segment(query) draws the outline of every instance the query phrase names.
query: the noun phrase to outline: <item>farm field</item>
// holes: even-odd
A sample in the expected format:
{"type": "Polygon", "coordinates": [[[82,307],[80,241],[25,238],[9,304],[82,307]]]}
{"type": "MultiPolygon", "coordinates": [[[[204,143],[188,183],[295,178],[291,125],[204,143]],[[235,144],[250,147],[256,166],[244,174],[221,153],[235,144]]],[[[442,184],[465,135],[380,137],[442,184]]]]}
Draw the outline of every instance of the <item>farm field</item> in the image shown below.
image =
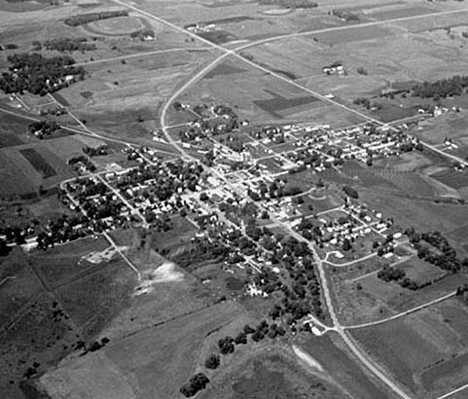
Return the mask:
{"type": "Polygon", "coordinates": [[[427,310],[423,310],[400,319],[383,324],[352,331],[352,335],[362,347],[394,376],[419,397],[427,397],[428,392],[432,392],[431,397],[435,394],[442,394],[454,387],[460,386],[466,383],[466,374],[463,370],[468,366],[465,355],[467,338],[464,329],[460,329],[460,323],[468,317],[466,309],[455,299],[450,299],[427,310]]]}

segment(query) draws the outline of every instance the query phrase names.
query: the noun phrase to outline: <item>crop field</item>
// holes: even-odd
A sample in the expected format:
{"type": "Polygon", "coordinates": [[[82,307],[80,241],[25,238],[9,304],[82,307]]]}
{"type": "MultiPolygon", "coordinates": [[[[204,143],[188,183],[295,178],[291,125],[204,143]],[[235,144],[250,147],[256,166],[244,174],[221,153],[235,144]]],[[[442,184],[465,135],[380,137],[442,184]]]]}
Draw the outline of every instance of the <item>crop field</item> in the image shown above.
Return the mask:
{"type": "Polygon", "coordinates": [[[309,110],[310,104],[320,100],[313,96],[308,96],[298,97],[291,99],[285,98],[275,93],[270,93],[273,97],[272,99],[262,100],[254,100],[253,103],[258,107],[269,113],[271,115],[279,119],[282,119],[281,111],[287,111],[288,109],[302,106],[307,105],[309,110]]]}
{"type": "Polygon", "coordinates": [[[100,351],[75,360],[54,371],[47,373],[41,378],[41,382],[45,387],[62,394],[69,392],[81,392],[80,397],[101,397],[104,393],[115,398],[133,397],[137,392],[145,397],[160,398],[176,397],[179,388],[196,369],[201,354],[206,354],[211,344],[222,336],[223,330],[243,319],[243,312],[236,304],[228,302],[211,307],[174,320],[162,325],[143,330],[125,339],[111,343],[100,351]],[[128,377],[132,377],[132,383],[128,382],[128,377]]]}
{"type": "Polygon", "coordinates": [[[30,164],[34,167],[35,170],[43,176],[43,178],[47,178],[52,177],[56,175],[55,171],[45,159],[33,148],[27,148],[25,149],[19,150],[22,156],[26,158],[30,164]]]}
{"type": "Polygon", "coordinates": [[[435,179],[448,186],[455,189],[460,189],[468,186],[468,172],[464,171],[458,171],[451,169],[446,169],[448,170],[443,170],[433,174],[430,177],[435,179]]]}
{"type": "Polygon", "coordinates": [[[11,197],[17,195],[27,195],[35,192],[39,186],[41,178],[29,162],[18,154],[13,154],[5,148],[0,150],[0,180],[2,183],[0,186],[0,197],[11,197]]]}
{"type": "Polygon", "coordinates": [[[466,371],[468,367],[468,356],[466,356],[466,343],[468,338],[465,329],[459,324],[468,319],[468,312],[453,298],[432,307],[390,322],[357,330],[353,330],[352,335],[369,354],[376,359],[394,376],[420,397],[426,397],[425,393],[429,391],[441,394],[464,384],[468,381],[466,371]]]}
{"type": "Polygon", "coordinates": [[[211,79],[219,76],[223,77],[227,75],[230,75],[244,72],[245,70],[241,68],[234,66],[227,62],[225,62],[218,65],[211,70],[204,77],[204,79],[211,79]]]}

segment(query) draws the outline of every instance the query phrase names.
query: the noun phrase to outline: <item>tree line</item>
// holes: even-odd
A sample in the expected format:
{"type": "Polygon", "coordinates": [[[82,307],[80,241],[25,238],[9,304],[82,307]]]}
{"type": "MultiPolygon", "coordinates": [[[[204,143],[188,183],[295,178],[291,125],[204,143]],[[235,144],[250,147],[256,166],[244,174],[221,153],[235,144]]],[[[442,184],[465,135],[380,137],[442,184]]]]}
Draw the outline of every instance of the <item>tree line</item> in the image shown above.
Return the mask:
{"type": "Polygon", "coordinates": [[[111,18],[124,16],[128,16],[128,10],[120,10],[118,11],[107,11],[91,13],[72,16],[68,18],[64,21],[67,25],[75,27],[76,26],[82,25],[101,20],[111,18]]]}

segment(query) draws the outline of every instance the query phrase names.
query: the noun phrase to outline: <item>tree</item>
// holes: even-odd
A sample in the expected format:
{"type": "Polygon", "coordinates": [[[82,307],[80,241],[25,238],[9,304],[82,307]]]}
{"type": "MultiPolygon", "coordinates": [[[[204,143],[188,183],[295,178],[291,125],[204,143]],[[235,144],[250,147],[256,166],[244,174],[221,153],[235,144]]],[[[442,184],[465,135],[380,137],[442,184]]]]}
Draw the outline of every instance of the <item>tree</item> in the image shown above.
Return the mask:
{"type": "Polygon", "coordinates": [[[256,343],[264,338],[264,333],[260,330],[258,330],[253,333],[252,338],[256,343]]]}
{"type": "Polygon", "coordinates": [[[343,242],[342,248],[344,251],[348,251],[352,249],[352,245],[349,239],[345,238],[343,242]]]}
{"type": "Polygon", "coordinates": [[[197,394],[201,390],[205,388],[210,381],[206,376],[206,375],[202,373],[198,373],[191,377],[188,383],[184,384],[179,391],[186,397],[191,397],[197,394]]]}
{"type": "Polygon", "coordinates": [[[0,239],[0,256],[6,256],[10,252],[11,248],[7,246],[6,240],[0,239]]]}
{"type": "Polygon", "coordinates": [[[249,324],[246,324],[243,329],[244,333],[247,334],[253,334],[255,331],[254,327],[253,329],[249,324]]]}
{"type": "Polygon", "coordinates": [[[344,192],[350,197],[354,199],[358,199],[359,197],[358,192],[356,190],[349,186],[344,186],[343,189],[344,192]]]}
{"type": "Polygon", "coordinates": [[[215,354],[211,354],[206,360],[205,363],[205,367],[209,369],[215,369],[219,367],[220,363],[220,356],[215,354]]]}
{"type": "Polygon", "coordinates": [[[236,337],[235,339],[235,343],[239,345],[240,344],[247,344],[247,336],[245,332],[241,331],[236,337]]]}
{"type": "Polygon", "coordinates": [[[228,336],[224,337],[226,338],[221,339],[218,341],[218,345],[220,350],[220,353],[224,355],[229,354],[234,352],[235,348],[234,343],[233,345],[234,340],[232,337],[228,336]]]}

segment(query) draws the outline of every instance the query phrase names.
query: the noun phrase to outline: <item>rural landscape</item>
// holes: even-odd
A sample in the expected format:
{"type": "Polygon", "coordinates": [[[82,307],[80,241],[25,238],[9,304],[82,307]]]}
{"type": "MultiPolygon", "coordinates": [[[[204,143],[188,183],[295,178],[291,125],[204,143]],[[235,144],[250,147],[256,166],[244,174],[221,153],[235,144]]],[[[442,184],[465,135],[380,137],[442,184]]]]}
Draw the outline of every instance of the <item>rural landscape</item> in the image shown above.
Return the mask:
{"type": "Polygon", "coordinates": [[[0,399],[180,399],[194,397],[202,399],[468,399],[468,1],[455,0],[0,0],[0,399]]]}

